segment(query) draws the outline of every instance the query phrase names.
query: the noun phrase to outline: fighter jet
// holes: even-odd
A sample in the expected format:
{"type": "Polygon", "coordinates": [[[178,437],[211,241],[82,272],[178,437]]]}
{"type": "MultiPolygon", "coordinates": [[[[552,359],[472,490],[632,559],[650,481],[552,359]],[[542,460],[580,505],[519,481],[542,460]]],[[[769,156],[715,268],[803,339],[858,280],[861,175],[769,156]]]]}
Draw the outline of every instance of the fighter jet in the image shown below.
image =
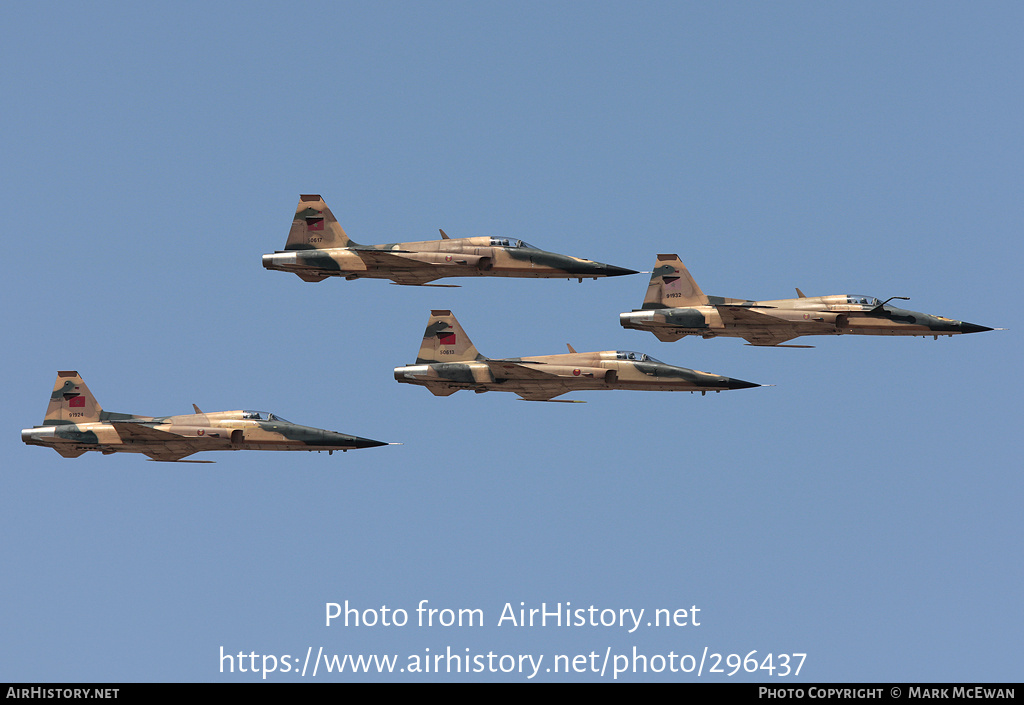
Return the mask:
{"type": "Polygon", "coordinates": [[[762,385],[704,372],[669,365],[642,353],[626,351],[610,351],[577,353],[570,344],[568,354],[499,359],[489,359],[479,353],[449,310],[433,310],[430,316],[415,365],[394,368],[395,379],[400,382],[421,385],[437,396],[448,396],[462,389],[471,389],[475,392],[509,391],[528,401],[567,401],[583,403],[579,400],[559,400],[554,398],[576,390],[620,389],[701,392],[757,387],[762,385]]]}
{"type": "Polygon", "coordinates": [[[805,348],[814,346],[780,344],[804,335],[840,335],[844,334],[939,337],[993,330],[987,327],[889,306],[889,300],[907,298],[895,296],[883,301],[873,297],[857,295],[833,295],[807,298],[797,287],[798,298],[762,301],[707,296],[703,293],[677,255],[659,253],[642,308],[620,314],[620,323],[624,328],[651,331],[660,341],[673,342],[689,334],[709,338],[720,336],[744,338],[749,345],[805,348]]]}
{"type": "Polygon", "coordinates": [[[348,237],[320,195],[301,195],[284,250],[262,256],[264,268],[294,273],[307,282],[318,282],[330,276],[339,276],[351,280],[363,278],[386,279],[401,285],[455,286],[427,283],[440,278],[480,276],[500,277],[584,279],[635,274],[632,270],[541,250],[521,240],[503,237],[450,238],[441,230],[439,240],[365,246],[355,243],[348,237]]]}
{"type": "Polygon", "coordinates": [[[197,452],[217,450],[277,450],[336,451],[381,446],[389,443],[294,424],[268,412],[244,410],[204,413],[194,404],[195,414],[153,417],[103,411],[77,371],[59,371],[42,425],[22,430],[22,439],[26,444],[50,447],[66,458],[78,457],[87,451],[99,451],[105,454],[120,452],[142,453],[155,461],[178,461],[197,452]]]}

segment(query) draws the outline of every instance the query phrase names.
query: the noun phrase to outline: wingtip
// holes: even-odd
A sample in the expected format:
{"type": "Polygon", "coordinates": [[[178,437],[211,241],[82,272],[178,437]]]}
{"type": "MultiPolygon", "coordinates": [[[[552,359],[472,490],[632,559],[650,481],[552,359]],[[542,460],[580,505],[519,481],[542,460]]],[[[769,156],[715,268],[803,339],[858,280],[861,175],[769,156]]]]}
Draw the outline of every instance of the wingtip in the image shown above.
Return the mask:
{"type": "Polygon", "coordinates": [[[403,286],[417,286],[441,288],[461,288],[461,285],[451,284],[410,283],[406,283],[393,281],[389,284],[403,286]]]}
{"type": "Polygon", "coordinates": [[[200,464],[213,464],[217,461],[207,460],[188,460],[182,459],[174,460],[170,460],[154,458],[147,458],[147,461],[152,462],[166,462],[200,464]]]}
{"type": "Polygon", "coordinates": [[[584,400],[568,399],[526,399],[521,397],[516,400],[521,401],[533,402],[552,403],[588,403],[584,400]]]}

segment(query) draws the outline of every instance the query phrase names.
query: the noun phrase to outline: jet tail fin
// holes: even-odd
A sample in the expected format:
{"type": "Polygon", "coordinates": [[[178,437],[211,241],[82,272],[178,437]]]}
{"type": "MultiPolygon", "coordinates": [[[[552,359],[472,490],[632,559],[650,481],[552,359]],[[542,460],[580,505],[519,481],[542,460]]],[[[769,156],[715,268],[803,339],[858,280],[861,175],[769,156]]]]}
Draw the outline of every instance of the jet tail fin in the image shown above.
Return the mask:
{"type": "Polygon", "coordinates": [[[66,423],[86,423],[99,421],[102,409],[86,385],[77,371],[58,371],[57,376],[44,419],[43,425],[58,425],[66,423]]]}
{"type": "Polygon", "coordinates": [[[289,233],[285,250],[302,250],[346,247],[358,245],[349,238],[320,195],[301,195],[289,233]]]}
{"type": "Polygon", "coordinates": [[[432,310],[426,327],[416,363],[421,364],[440,362],[462,362],[486,359],[479,353],[450,310],[432,310]]]}
{"type": "Polygon", "coordinates": [[[677,255],[673,254],[659,254],[652,273],[647,293],[642,308],[649,309],[709,305],[708,297],[703,293],[677,255]]]}

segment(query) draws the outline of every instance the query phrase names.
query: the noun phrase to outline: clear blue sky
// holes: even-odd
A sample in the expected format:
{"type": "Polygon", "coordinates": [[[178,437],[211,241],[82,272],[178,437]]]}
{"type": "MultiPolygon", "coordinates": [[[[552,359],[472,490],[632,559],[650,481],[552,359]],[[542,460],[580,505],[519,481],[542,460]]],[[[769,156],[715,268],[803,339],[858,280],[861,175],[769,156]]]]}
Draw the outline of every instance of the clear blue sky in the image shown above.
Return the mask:
{"type": "MultiPolygon", "coordinates": [[[[5,329],[0,542],[0,681],[251,681],[260,674],[221,673],[219,654],[398,654],[454,653],[545,656],[535,680],[611,680],[611,674],[547,672],[556,655],[780,654],[807,653],[800,675],[773,681],[1019,681],[1022,585],[1020,310],[1024,12],[1018,3],[274,3],[7,3],[0,12],[1,208],[8,235],[0,279],[5,329]],[[457,289],[399,287],[378,281],[310,283],[260,267],[260,255],[282,248],[299,193],[321,193],[353,239],[368,243],[478,235],[513,235],[550,250],[649,271],[658,252],[679,253],[707,294],[764,299],[837,293],[911,297],[910,308],[1010,330],[946,339],[815,338],[813,350],[756,349],[731,340],[665,342],[618,326],[618,314],[641,305],[646,276],[592,282],[467,280],[457,289]],[[155,415],[242,408],[268,409],[294,421],[405,445],[337,454],[207,453],[216,465],[156,464],[134,455],[63,457],[20,442],[18,430],[40,422],[57,369],[78,369],[106,410],[155,415]],[[510,394],[435,396],[393,380],[392,367],[413,362],[429,309],[451,308],[483,354],[496,357],[607,349],[642,350],[668,362],[777,386],[709,395],[626,392],[577,393],[587,404],[526,404],[510,394]],[[609,609],[700,608],[699,627],[498,627],[504,604],[609,609]],[[405,628],[324,626],[325,602],[409,611],[405,628]],[[484,627],[415,627],[419,601],[432,607],[480,609],[484,627]]],[[[389,679],[528,680],[525,673],[404,674],[389,679]]],[[[622,680],[731,680],[706,672],[622,674],[622,680]]],[[[267,680],[291,682],[356,678],[322,673],[270,673],[267,680]]]]}

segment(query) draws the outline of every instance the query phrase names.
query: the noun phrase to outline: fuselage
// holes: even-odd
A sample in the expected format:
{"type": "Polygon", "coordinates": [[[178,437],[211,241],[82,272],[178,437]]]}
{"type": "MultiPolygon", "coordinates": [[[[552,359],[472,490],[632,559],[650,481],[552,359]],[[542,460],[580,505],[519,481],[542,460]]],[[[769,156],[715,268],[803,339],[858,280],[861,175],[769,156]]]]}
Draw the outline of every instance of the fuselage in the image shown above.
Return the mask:
{"type": "Polygon", "coordinates": [[[113,452],[137,452],[146,454],[177,453],[184,450],[190,453],[211,450],[345,450],[386,445],[386,443],[292,423],[266,412],[238,410],[162,417],[150,417],[112,414],[117,420],[82,423],[59,422],[22,430],[22,439],[26,444],[53,447],[63,455],[75,456],[87,451],[113,452]]]}
{"type": "Polygon", "coordinates": [[[625,351],[604,351],[477,361],[417,364],[395,368],[396,381],[426,386],[435,394],[446,395],[462,389],[471,389],[477,392],[496,391],[510,391],[525,396],[540,396],[546,391],[556,391],[560,394],[571,390],[620,389],[662,391],[716,391],[760,386],[756,384],[700,371],[669,365],[644,354],[625,351]]]}
{"type": "Polygon", "coordinates": [[[708,297],[711,305],[674,308],[668,307],[652,307],[620,314],[620,324],[626,328],[649,331],[670,340],[691,334],[708,338],[720,336],[749,338],[768,331],[790,338],[808,335],[836,335],[945,336],[990,330],[989,328],[947,318],[903,309],[881,303],[877,298],[855,295],[832,295],[792,299],[757,301],[708,297]]]}
{"type": "Polygon", "coordinates": [[[390,279],[423,276],[429,280],[446,277],[488,276],[534,278],[595,278],[632,274],[636,271],[585,259],[544,251],[517,240],[491,237],[475,237],[365,246],[354,246],[322,249],[290,249],[263,256],[263,266],[268,269],[292,272],[304,278],[319,279],[331,276],[390,279]]]}

